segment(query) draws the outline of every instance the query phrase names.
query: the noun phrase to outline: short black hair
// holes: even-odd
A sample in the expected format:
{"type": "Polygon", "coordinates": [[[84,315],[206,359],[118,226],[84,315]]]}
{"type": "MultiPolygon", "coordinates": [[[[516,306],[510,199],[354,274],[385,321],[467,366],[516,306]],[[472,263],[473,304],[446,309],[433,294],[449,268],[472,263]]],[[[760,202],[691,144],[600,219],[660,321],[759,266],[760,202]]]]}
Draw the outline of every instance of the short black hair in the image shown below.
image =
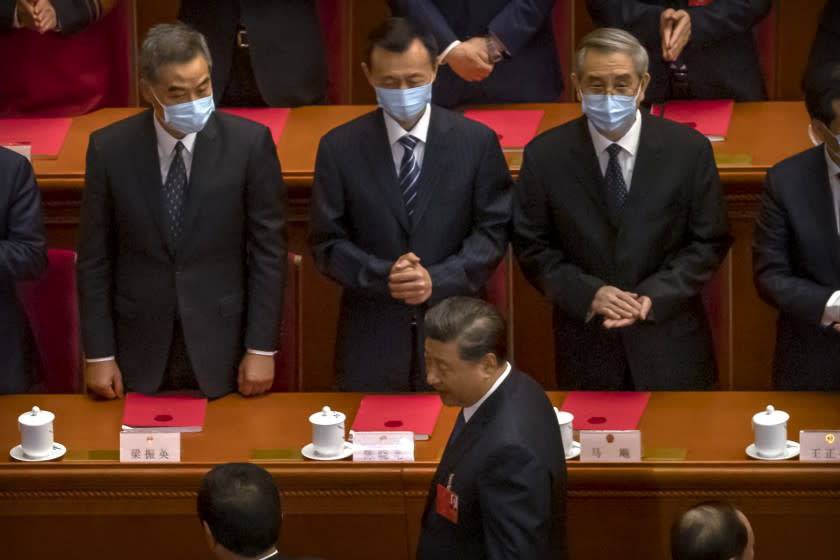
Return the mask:
{"type": "Polygon", "coordinates": [[[374,48],[381,48],[394,53],[401,53],[406,51],[415,39],[419,39],[425,47],[428,52],[432,66],[436,67],[439,50],[436,40],[432,34],[420,25],[408,19],[397,17],[393,17],[388,19],[374,29],[369,36],[364,59],[369,68],[371,64],[371,55],[374,48]]]}
{"type": "Polygon", "coordinates": [[[827,64],[810,72],[806,79],[805,86],[805,103],[810,117],[821,121],[828,126],[840,116],[833,111],[832,102],[840,98],[840,65],[835,64],[831,65],[827,64]]]}
{"type": "Polygon", "coordinates": [[[493,353],[499,362],[506,360],[507,338],[506,324],[494,306],[480,299],[460,296],[455,296],[444,300],[433,307],[426,313],[424,322],[426,338],[446,343],[456,342],[461,360],[477,363],[488,353],[493,353]]]}
{"type": "Polygon", "coordinates": [[[738,510],[727,502],[704,502],[693,507],[682,514],[673,525],[671,531],[671,550],[673,560],[725,560],[742,558],[748,542],[747,528],[738,515],[738,510]]]}
{"type": "Polygon", "coordinates": [[[198,493],[197,506],[199,519],[207,524],[215,540],[229,551],[244,556],[256,556],[277,545],[281,521],[281,504],[278,490],[270,474],[264,469],[256,465],[245,463],[230,463],[215,466],[205,477],[198,493]]]}

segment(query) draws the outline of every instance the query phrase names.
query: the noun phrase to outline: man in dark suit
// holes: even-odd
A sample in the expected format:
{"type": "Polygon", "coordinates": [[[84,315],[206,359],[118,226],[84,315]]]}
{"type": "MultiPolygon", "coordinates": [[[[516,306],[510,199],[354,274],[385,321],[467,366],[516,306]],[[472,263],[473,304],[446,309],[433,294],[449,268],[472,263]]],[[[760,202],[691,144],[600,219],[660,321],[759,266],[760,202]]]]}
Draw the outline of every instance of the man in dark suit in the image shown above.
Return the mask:
{"type": "Polygon", "coordinates": [[[396,15],[408,18],[432,31],[441,51],[441,67],[434,88],[434,100],[437,105],[450,108],[463,104],[474,104],[558,101],[563,91],[563,85],[553,28],[552,10],[555,0],[524,1],[520,0],[391,0],[390,5],[396,15]]]}
{"type": "Polygon", "coordinates": [[[791,157],[774,166],[767,174],[754,238],[753,259],[755,283],[760,295],[779,311],[773,371],[774,387],[786,390],[840,390],[840,236],[840,217],[837,212],[840,201],[840,66],[826,66],[811,76],[806,88],[806,106],[809,112],[813,134],[824,144],[791,157]]]}
{"type": "Polygon", "coordinates": [[[374,32],[364,69],[382,107],[324,135],[318,150],[312,196],[310,242],[317,267],[343,287],[336,350],[336,372],[339,389],[355,391],[406,391],[423,387],[422,318],[425,307],[452,295],[478,295],[506,251],[511,201],[511,179],[496,135],[487,127],[429,103],[436,67],[434,38],[407,20],[394,17],[374,32]]]}
{"type": "Polygon", "coordinates": [[[204,529],[206,540],[215,558],[219,560],[289,560],[277,550],[282,518],[280,495],[271,475],[262,467],[246,463],[229,463],[215,466],[204,478],[198,493],[197,504],[198,515],[204,529]]]}
{"type": "Polygon", "coordinates": [[[840,41],[840,0],[827,0],[818,20],[818,26],[810,52],[807,72],[805,78],[805,84],[809,76],[814,75],[823,67],[840,65],[840,49],[838,45],[840,41]]]}
{"type": "Polygon", "coordinates": [[[565,389],[597,389],[680,390],[709,388],[716,373],[711,336],[700,293],[723,259],[731,242],[720,182],[709,141],[693,129],[639,112],[648,80],[646,51],[631,34],[617,29],[601,28],[582,39],[573,80],[583,101],[584,116],[542,134],[526,147],[514,205],[514,249],[527,279],[555,305],[554,320],[558,384],[565,389]]]}
{"type": "Polygon", "coordinates": [[[587,0],[587,8],[597,26],[620,28],[630,32],[641,42],[651,56],[650,72],[651,78],[645,97],[650,103],[660,103],[668,99],[733,99],[737,101],[754,101],[767,99],[752,28],[770,12],[772,0],[587,0]]]}
{"type": "Polygon", "coordinates": [[[462,408],[433,479],[423,516],[417,554],[417,560],[499,558],[566,559],[565,493],[566,489],[565,459],[556,415],[542,388],[528,375],[513,369],[506,359],[506,330],[504,322],[491,305],[478,299],[453,296],[430,309],[425,318],[427,336],[425,344],[428,383],[438,392],[444,404],[462,408]]]}
{"type": "Polygon", "coordinates": [[[293,107],[301,105],[322,103],[326,96],[327,77],[326,62],[316,0],[275,1],[253,0],[181,0],[179,19],[195,28],[207,38],[214,64],[212,71],[216,103],[225,106],[256,106],[293,107]]]}
{"type": "Polygon", "coordinates": [[[35,384],[33,359],[35,351],[25,312],[17,296],[17,282],[37,278],[45,272],[47,267],[47,254],[42,221],[40,192],[31,166],[26,158],[0,146],[0,394],[26,392],[35,384]]]}
{"type": "Polygon", "coordinates": [[[162,24],[151,29],[144,41],[139,58],[143,94],[154,108],[92,133],[88,147],[84,195],[81,209],[77,273],[88,388],[107,399],[122,395],[123,389],[148,393],[171,390],[198,390],[212,398],[237,390],[246,395],[261,393],[271,388],[285,273],[285,192],[275,148],[268,129],[255,123],[213,111],[209,54],[203,36],[183,24],[162,24]]]}

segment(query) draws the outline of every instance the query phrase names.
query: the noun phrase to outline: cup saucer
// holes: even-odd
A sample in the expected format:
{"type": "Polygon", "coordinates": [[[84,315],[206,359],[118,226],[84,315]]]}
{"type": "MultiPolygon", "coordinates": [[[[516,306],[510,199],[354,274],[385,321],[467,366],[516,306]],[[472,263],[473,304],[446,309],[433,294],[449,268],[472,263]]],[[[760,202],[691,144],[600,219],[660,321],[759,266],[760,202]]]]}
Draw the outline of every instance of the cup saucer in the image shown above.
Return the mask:
{"type": "Polygon", "coordinates": [[[10,450],[10,456],[16,460],[26,462],[37,462],[50,461],[62,457],[66,452],[65,446],[57,442],[54,442],[52,450],[47,456],[40,458],[34,458],[28,457],[23,453],[23,449],[21,445],[17,445],[10,450]]]}
{"type": "Polygon", "coordinates": [[[745,451],[748,456],[754,459],[770,461],[776,461],[785,460],[797,457],[800,452],[800,444],[794,441],[788,440],[786,446],[785,453],[776,457],[766,457],[758,455],[756,451],[755,444],[753,443],[748,446],[745,451]]]}
{"type": "Polygon", "coordinates": [[[572,443],[568,454],[564,455],[566,460],[572,459],[580,456],[581,452],[581,447],[580,443],[576,441],[572,441],[572,443]]]}
{"type": "Polygon", "coordinates": [[[301,454],[308,459],[322,461],[329,461],[345,459],[353,454],[353,446],[349,442],[345,442],[342,452],[334,456],[324,456],[316,454],[313,443],[308,444],[301,449],[301,454]]]}

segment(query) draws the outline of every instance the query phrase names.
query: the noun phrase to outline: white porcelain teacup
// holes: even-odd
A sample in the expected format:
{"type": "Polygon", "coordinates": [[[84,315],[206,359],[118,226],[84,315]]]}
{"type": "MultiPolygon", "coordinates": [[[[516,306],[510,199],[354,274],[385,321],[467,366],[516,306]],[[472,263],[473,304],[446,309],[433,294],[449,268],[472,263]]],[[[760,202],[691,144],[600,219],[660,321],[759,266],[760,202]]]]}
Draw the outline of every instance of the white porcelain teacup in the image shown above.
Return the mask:
{"type": "Polygon", "coordinates": [[[345,445],[345,423],[346,415],[340,412],[331,410],[329,406],[324,406],[322,410],[311,415],[309,419],[312,425],[312,441],[315,454],[324,457],[334,457],[341,454],[345,445]]]}
{"type": "Polygon", "coordinates": [[[757,456],[771,458],[780,457],[786,452],[787,444],[787,423],[790,415],[783,411],[775,410],[772,405],[768,405],[766,409],[754,415],[752,421],[755,438],[754,444],[757,456]]]}
{"type": "Polygon", "coordinates": [[[18,421],[19,429],[21,436],[21,447],[24,455],[31,459],[41,459],[47,457],[52,451],[54,440],[54,421],[55,417],[52,412],[40,410],[36,405],[31,410],[20,415],[18,421]]]}

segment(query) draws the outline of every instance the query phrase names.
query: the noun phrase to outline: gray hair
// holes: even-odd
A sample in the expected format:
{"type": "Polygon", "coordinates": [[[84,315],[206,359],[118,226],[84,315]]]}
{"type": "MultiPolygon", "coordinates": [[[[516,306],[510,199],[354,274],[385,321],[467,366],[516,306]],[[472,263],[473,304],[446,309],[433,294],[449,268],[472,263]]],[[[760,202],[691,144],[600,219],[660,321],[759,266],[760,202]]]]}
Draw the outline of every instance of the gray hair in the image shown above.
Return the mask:
{"type": "Polygon", "coordinates": [[[181,64],[189,62],[199,54],[207,60],[208,68],[212,67],[210,52],[205,38],[202,34],[186,24],[180,23],[165,23],[153,26],[148,32],[142,43],[139,55],[139,70],[141,78],[151,83],[157,83],[159,68],[167,64],[181,64]]]}
{"type": "Polygon", "coordinates": [[[629,55],[633,61],[636,72],[641,79],[648,71],[649,58],[646,50],[633,35],[621,29],[604,27],[595,30],[587,34],[581,41],[575,54],[575,71],[578,77],[582,77],[587,53],[591,50],[603,53],[619,52],[629,55]]]}
{"type": "Polygon", "coordinates": [[[455,296],[444,300],[433,307],[426,313],[424,321],[426,338],[446,343],[456,342],[461,360],[477,363],[488,353],[494,354],[499,362],[506,360],[507,335],[505,322],[492,305],[480,299],[460,296],[455,296]]]}

